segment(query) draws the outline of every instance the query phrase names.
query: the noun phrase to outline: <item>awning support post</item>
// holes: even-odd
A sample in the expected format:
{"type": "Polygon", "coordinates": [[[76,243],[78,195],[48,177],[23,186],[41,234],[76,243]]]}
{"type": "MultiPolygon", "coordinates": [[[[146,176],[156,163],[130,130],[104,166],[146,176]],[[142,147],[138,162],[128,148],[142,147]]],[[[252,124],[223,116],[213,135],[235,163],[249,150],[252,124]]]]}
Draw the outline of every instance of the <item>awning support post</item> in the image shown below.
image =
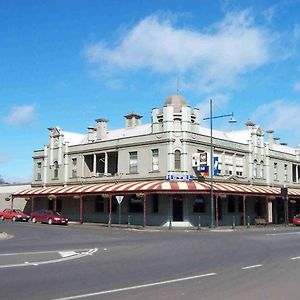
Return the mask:
{"type": "Polygon", "coordinates": [[[11,209],[13,209],[14,196],[12,194],[11,199],[11,209]]]}
{"type": "Polygon", "coordinates": [[[113,195],[109,194],[109,217],[108,226],[111,227],[112,221],[112,196],[113,195]]]}
{"type": "Polygon", "coordinates": [[[83,224],[83,197],[81,193],[80,196],[80,224],[83,224]]]}
{"type": "Polygon", "coordinates": [[[147,224],[147,207],[146,203],[147,195],[148,194],[144,193],[144,208],[143,213],[144,211],[144,217],[143,226],[144,228],[147,224]]]}
{"type": "Polygon", "coordinates": [[[246,224],[246,195],[243,195],[243,226],[247,225],[246,224]]]}
{"type": "Polygon", "coordinates": [[[217,228],[219,226],[219,222],[218,219],[219,221],[218,210],[218,204],[219,194],[217,193],[215,193],[215,202],[216,200],[215,209],[215,223],[217,228]]]}
{"type": "Polygon", "coordinates": [[[34,211],[34,207],[35,201],[34,200],[34,196],[29,197],[31,198],[31,210],[32,214],[34,211]]]}

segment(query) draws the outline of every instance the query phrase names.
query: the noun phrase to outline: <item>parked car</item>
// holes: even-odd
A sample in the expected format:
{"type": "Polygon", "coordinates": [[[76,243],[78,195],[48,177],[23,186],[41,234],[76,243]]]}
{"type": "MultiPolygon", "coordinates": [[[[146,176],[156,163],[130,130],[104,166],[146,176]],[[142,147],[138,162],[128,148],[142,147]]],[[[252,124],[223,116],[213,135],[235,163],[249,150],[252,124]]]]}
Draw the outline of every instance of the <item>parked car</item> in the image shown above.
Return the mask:
{"type": "Polygon", "coordinates": [[[293,224],[299,226],[300,226],[300,214],[295,216],[294,216],[293,220],[293,224]]]}
{"type": "Polygon", "coordinates": [[[24,213],[19,209],[15,209],[7,208],[0,212],[0,218],[3,222],[5,219],[9,219],[15,222],[16,221],[24,221],[28,222],[28,221],[30,218],[30,216],[24,213]]]}
{"type": "Polygon", "coordinates": [[[59,214],[60,213],[50,210],[45,209],[41,209],[36,211],[31,214],[31,221],[34,223],[39,222],[44,223],[48,223],[49,225],[54,224],[63,224],[67,225],[68,223],[68,218],[59,214]]]}

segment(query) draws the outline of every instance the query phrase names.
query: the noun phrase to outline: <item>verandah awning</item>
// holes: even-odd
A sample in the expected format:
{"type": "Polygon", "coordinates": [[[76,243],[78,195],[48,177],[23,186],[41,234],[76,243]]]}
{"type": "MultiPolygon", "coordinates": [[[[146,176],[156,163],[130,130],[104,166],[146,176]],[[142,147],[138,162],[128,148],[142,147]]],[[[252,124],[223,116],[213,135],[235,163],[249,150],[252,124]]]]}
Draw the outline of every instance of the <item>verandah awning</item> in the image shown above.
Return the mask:
{"type": "MultiPolygon", "coordinates": [[[[23,190],[13,193],[13,197],[40,196],[54,194],[58,195],[95,194],[107,193],[114,194],[127,194],[140,192],[159,193],[193,193],[191,194],[200,193],[208,193],[210,190],[210,184],[205,182],[191,181],[137,181],[135,182],[106,183],[79,185],[48,187],[37,187],[23,190]]],[[[279,187],[256,186],[252,185],[247,185],[232,183],[214,183],[214,193],[232,194],[263,195],[280,196],[281,191],[279,187]]],[[[300,189],[296,189],[288,188],[288,196],[300,196],[300,189]]]]}

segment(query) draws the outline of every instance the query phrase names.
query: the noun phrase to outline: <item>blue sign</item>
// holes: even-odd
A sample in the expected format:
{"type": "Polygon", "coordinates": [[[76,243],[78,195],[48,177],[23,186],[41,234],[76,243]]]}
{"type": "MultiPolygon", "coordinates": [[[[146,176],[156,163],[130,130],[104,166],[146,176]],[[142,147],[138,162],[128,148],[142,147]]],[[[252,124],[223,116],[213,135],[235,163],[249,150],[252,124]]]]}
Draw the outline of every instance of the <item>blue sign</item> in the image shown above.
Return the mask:
{"type": "Polygon", "coordinates": [[[218,174],[218,157],[214,157],[213,160],[214,164],[213,168],[214,166],[213,170],[214,172],[214,176],[218,176],[219,172],[218,174]]]}

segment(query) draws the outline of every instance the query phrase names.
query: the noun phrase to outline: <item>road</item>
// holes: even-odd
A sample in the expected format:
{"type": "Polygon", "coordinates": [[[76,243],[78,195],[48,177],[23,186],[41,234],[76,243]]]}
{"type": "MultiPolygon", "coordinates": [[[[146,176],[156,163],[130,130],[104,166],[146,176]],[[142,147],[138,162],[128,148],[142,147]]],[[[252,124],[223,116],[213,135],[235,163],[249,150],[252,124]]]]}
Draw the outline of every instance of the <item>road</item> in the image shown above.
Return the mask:
{"type": "Polygon", "coordinates": [[[59,299],[145,299],[150,300],[173,299],[256,299],[299,299],[300,247],[300,228],[285,228],[212,232],[208,231],[171,231],[111,229],[97,226],[61,226],[26,223],[15,223],[6,221],[0,223],[0,230],[10,234],[14,238],[0,241],[0,299],[38,299],[42,300],[59,299]]]}

